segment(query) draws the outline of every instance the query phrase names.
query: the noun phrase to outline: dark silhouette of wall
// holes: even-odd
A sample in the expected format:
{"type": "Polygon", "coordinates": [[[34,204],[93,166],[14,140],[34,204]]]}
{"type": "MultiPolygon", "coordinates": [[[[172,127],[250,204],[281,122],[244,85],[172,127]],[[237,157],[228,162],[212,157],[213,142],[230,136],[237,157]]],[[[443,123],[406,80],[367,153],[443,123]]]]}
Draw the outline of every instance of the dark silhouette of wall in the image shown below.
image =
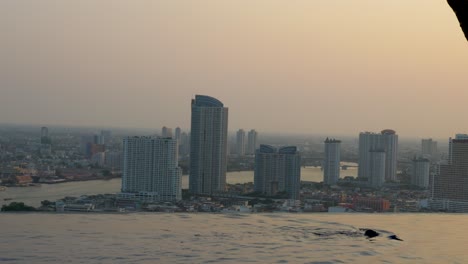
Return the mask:
{"type": "Polygon", "coordinates": [[[460,25],[464,33],[467,40],[468,40],[468,0],[447,0],[448,3],[451,7],[455,13],[460,23],[460,25]]]}

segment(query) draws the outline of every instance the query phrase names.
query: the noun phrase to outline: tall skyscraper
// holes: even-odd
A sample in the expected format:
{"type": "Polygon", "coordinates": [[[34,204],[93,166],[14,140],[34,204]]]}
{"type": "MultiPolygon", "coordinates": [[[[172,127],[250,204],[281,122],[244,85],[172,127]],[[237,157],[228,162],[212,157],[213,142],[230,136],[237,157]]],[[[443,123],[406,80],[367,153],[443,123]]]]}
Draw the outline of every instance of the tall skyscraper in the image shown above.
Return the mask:
{"type": "Polygon", "coordinates": [[[171,138],[173,137],[172,128],[169,128],[164,126],[162,129],[162,137],[165,138],[171,138]]]}
{"type": "Polygon", "coordinates": [[[110,142],[112,136],[112,132],[109,130],[101,130],[101,140],[102,144],[108,145],[110,142]]]}
{"type": "Polygon", "coordinates": [[[51,140],[50,140],[48,132],[48,128],[46,127],[42,127],[41,130],[41,144],[51,144],[51,140]]]}
{"type": "Polygon", "coordinates": [[[247,153],[245,153],[251,155],[255,154],[255,153],[257,146],[257,139],[258,133],[253,129],[249,131],[248,136],[247,149],[247,153]]]}
{"type": "Polygon", "coordinates": [[[255,191],[271,196],[273,196],[281,192],[287,192],[288,198],[297,200],[299,199],[301,158],[295,146],[284,147],[277,149],[268,145],[260,145],[260,148],[256,151],[255,158],[254,185],[255,191]]]}
{"type": "Polygon", "coordinates": [[[179,152],[181,156],[185,156],[189,154],[190,154],[190,135],[184,132],[182,132],[179,144],[179,152]]]}
{"type": "Polygon", "coordinates": [[[429,159],[423,158],[414,158],[412,162],[413,163],[412,170],[411,180],[411,184],[422,188],[428,188],[429,186],[430,163],[429,159]]]}
{"type": "Polygon", "coordinates": [[[123,143],[123,151],[124,158],[122,184],[122,192],[127,193],[143,193],[154,198],[154,200],[161,201],[174,201],[181,200],[181,169],[178,165],[177,151],[176,150],[177,144],[175,139],[167,138],[137,137],[125,137],[123,143]]]}
{"type": "Polygon", "coordinates": [[[459,212],[468,212],[468,139],[460,137],[462,139],[451,139],[451,162],[448,164],[441,164],[440,167],[439,174],[433,177],[432,186],[432,208],[437,209],[459,212]]]}
{"type": "Polygon", "coordinates": [[[227,156],[228,107],[224,107],[222,102],[212,97],[201,95],[196,95],[192,102],[190,153],[190,165],[189,188],[190,192],[197,194],[210,194],[224,191],[226,182],[227,156]]]}
{"type": "MultiPolygon", "coordinates": [[[[449,165],[452,161],[452,141],[454,140],[453,138],[449,138],[449,157],[448,159],[449,165]]],[[[468,139],[468,134],[456,134],[455,139],[455,140],[468,139]]]]}
{"type": "Polygon", "coordinates": [[[179,144],[180,143],[181,135],[182,132],[180,127],[177,127],[175,130],[175,139],[178,140],[179,144]]]}
{"type": "Polygon", "coordinates": [[[437,141],[433,141],[430,137],[429,139],[422,139],[421,144],[421,150],[423,157],[433,159],[431,158],[436,158],[437,152],[437,141]]]}
{"type": "MultiPolygon", "coordinates": [[[[367,132],[360,133],[359,138],[359,161],[358,176],[361,178],[368,178],[370,181],[371,173],[371,152],[376,150],[385,152],[385,181],[396,181],[397,160],[398,144],[398,135],[392,130],[388,130],[383,130],[380,134],[367,132]]],[[[382,156],[379,153],[378,156],[382,156]]]]}
{"type": "Polygon", "coordinates": [[[380,149],[374,149],[369,151],[369,174],[368,179],[370,186],[377,188],[378,188],[382,187],[385,181],[386,165],[386,153],[384,150],[380,149]]]}
{"type": "Polygon", "coordinates": [[[105,136],[101,133],[100,135],[96,134],[93,137],[93,143],[96,144],[101,145],[105,145],[105,136]]]}
{"type": "Polygon", "coordinates": [[[42,127],[41,130],[41,137],[48,137],[48,128],[46,127],[42,127]]]}
{"type": "Polygon", "coordinates": [[[242,129],[241,129],[237,131],[236,136],[236,153],[240,156],[244,156],[245,154],[245,131],[242,129]]]}
{"type": "Polygon", "coordinates": [[[327,138],[324,143],[325,143],[325,157],[323,166],[324,172],[324,183],[331,185],[335,185],[340,177],[340,149],[341,141],[327,138]]]}

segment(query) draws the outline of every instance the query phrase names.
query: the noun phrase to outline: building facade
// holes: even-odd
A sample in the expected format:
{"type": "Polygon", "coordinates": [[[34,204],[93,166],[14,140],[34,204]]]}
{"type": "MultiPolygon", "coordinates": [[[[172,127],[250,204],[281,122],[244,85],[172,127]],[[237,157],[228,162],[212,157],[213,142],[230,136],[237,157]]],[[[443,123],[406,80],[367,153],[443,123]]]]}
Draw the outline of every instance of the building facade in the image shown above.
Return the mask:
{"type": "Polygon", "coordinates": [[[41,144],[51,144],[51,140],[49,136],[49,132],[47,127],[42,127],[41,130],[41,144]]]}
{"type": "Polygon", "coordinates": [[[437,157],[437,141],[435,141],[430,138],[428,139],[422,139],[421,144],[421,152],[423,157],[426,158],[433,159],[437,157]]]}
{"type": "Polygon", "coordinates": [[[430,163],[429,159],[423,158],[416,158],[412,160],[412,167],[411,184],[415,186],[417,186],[421,188],[428,188],[429,186],[430,167],[430,163]]]}
{"type": "Polygon", "coordinates": [[[123,153],[120,151],[106,151],[105,154],[105,166],[113,170],[120,170],[122,169],[123,161],[123,153]]]}
{"type": "Polygon", "coordinates": [[[172,128],[169,128],[164,126],[162,129],[162,134],[161,134],[163,138],[172,138],[173,136],[172,128]]]}
{"type": "Polygon", "coordinates": [[[335,185],[339,179],[340,175],[340,163],[341,141],[327,138],[324,143],[325,143],[325,157],[323,166],[324,176],[324,183],[331,185],[335,185]]]}
{"type": "Polygon", "coordinates": [[[253,155],[255,154],[257,148],[258,142],[257,143],[258,132],[253,129],[248,132],[248,138],[246,154],[253,155]]]}
{"type": "Polygon", "coordinates": [[[374,133],[366,132],[360,133],[359,138],[359,161],[358,176],[361,178],[367,178],[368,180],[372,177],[371,170],[371,152],[376,150],[385,152],[385,181],[390,181],[388,182],[396,181],[397,160],[398,146],[398,135],[392,130],[386,130],[381,131],[381,133],[374,133]]]}
{"type": "Polygon", "coordinates": [[[196,95],[195,99],[192,99],[191,134],[190,139],[190,166],[189,187],[190,193],[201,194],[210,194],[224,191],[226,182],[227,154],[228,108],[224,107],[223,103],[212,97],[200,95],[196,95]]]}
{"type": "Polygon", "coordinates": [[[386,152],[383,150],[375,149],[370,151],[369,152],[369,172],[368,181],[371,187],[378,188],[382,187],[385,182],[386,164],[386,152]]]}
{"type": "Polygon", "coordinates": [[[237,131],[236,136],[236,154],[240,156],[244,156],[245,154],[245,146],[246,148],[245,139],[245,131],[242,129],[241,129],[237,131]]]}
{"type": "Polygon", "coordinates": [[[434,175],[432,185],[432,205],[434,209],[447,210],[457,212],[468,212],[468,139],[451,139],[451,162],[447,164],[441,164],[439,174],[434,175]]]}
{"type": "Polygon", "coordinates": [[[260,148],[256,151],[255,158],[254,185],[254,190],[261,193],[269,196],[273,196],[282,193],[286,193],[289,199],[299,200],[300,182],[301,157],[296,147],[290,146],[277,149],[268,145],[260,145],[260,148]]]}
{"type": "Polygon", "coordinates": [[[151,196],[158,201],[177,201],[182,199],[181,192],[181,177],[182,173],[181,169],[178,165],[177,150],[176,152],[177,143],[175,139],[167,138],[139,137],[126,137],[123,141],[123,165],[122,188],[122,193],[151,193],[151,196]]]}
{"type": "Polygon", "coordinates": [[[177,127],[175,130],[175,138],[180,144],[181,135],[182,131],[180,127],[177,127]]]}
{"type": "Polygon", "coordinates": [[[179,144],[179,155],[181,155],[183,157],[188,156],[190,153],[190,135],[184,132],[182,132],[180,137],[179,144]]]}

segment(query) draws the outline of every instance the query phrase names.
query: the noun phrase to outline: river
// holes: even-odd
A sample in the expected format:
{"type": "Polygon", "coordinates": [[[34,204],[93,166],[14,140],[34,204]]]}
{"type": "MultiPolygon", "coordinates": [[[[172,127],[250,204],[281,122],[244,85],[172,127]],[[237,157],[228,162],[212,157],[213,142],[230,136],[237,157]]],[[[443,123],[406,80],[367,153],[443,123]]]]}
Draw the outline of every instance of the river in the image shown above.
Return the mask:
{"type": "MultiPolygon", "coordinates": [[[[44,184],[34,187],[9,187],[4,191],[0,191],[0,205],[7,204],[13,201],[20,202],[33,206],[39,206],[42,200],[54,201],[62,198],[66,196],[74,196],[113,193],[119,192],[121,188],[121,178],[107,180],[99,180],[76,182],[71,182],[55,184],[44,184]],[[11,199],[5,202],[4,198],[11,199]]],[[[240,172],[229,172],[226,177],[227,183],[231,184],[253,182],[254,175],[253,171],[244,171],[240,172]]],[[[306,181],[313,181],[318,182],[323,181],[323,171],[318,167],[306,167],[301,169],[301,180],[306,181]]],[[[351,167],[346,170],[341,171],[342,177],[347,176],[357,176],[357,167],[351,167]]],[[[188,188],[188,175],[182,176],[182,188],[188,188]]]]}
{"type": "Polygon", "coordinates": [[[354,213],[290,214],[284,213],[260,214],[162,213],[102,214],[92,213],[84,214],[70,213],[0,213],[1,234],[0,239],[0,263],[194,263],[359,263],[466,263],[468,256],[466,248],[468,241],[467,215],[443,214],[364,214],[354,213]],[[371,228],[379,231],[382,235],[371,240],[366,239],[359,228],[371,228]],[[387,239],[389,234],[395,234],[404,241],[399,241],[387,239]]]}

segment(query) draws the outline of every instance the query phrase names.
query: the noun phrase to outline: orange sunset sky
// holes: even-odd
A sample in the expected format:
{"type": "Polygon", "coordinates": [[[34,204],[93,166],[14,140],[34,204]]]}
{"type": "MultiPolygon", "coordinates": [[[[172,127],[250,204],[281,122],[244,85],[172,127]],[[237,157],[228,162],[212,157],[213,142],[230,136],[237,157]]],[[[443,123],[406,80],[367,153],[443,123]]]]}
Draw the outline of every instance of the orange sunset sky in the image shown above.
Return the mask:
{"type": "Polygon", "coordinates": [[[157,132],[162,126],[190,128],[190,101],[196,93],[215,96],[229,108],[229,130],[254,128],[261,132],[344,135],[356,135],[361,131],[379,131],[385,128],[395,129],[401,136],[449,138],[455,133],[468,133],[468,123],[463,116],[468,110],[468,44],[451,9],[444,0],[396,0],[386,1],[364,0],[251,0],[247,1],[205,0],[190,1],[176,0],[159,1],[141,0],[86,0],[66,1],[6,0],[0,2],[0,123],[22,123],[155,128],[157,132]]]}

